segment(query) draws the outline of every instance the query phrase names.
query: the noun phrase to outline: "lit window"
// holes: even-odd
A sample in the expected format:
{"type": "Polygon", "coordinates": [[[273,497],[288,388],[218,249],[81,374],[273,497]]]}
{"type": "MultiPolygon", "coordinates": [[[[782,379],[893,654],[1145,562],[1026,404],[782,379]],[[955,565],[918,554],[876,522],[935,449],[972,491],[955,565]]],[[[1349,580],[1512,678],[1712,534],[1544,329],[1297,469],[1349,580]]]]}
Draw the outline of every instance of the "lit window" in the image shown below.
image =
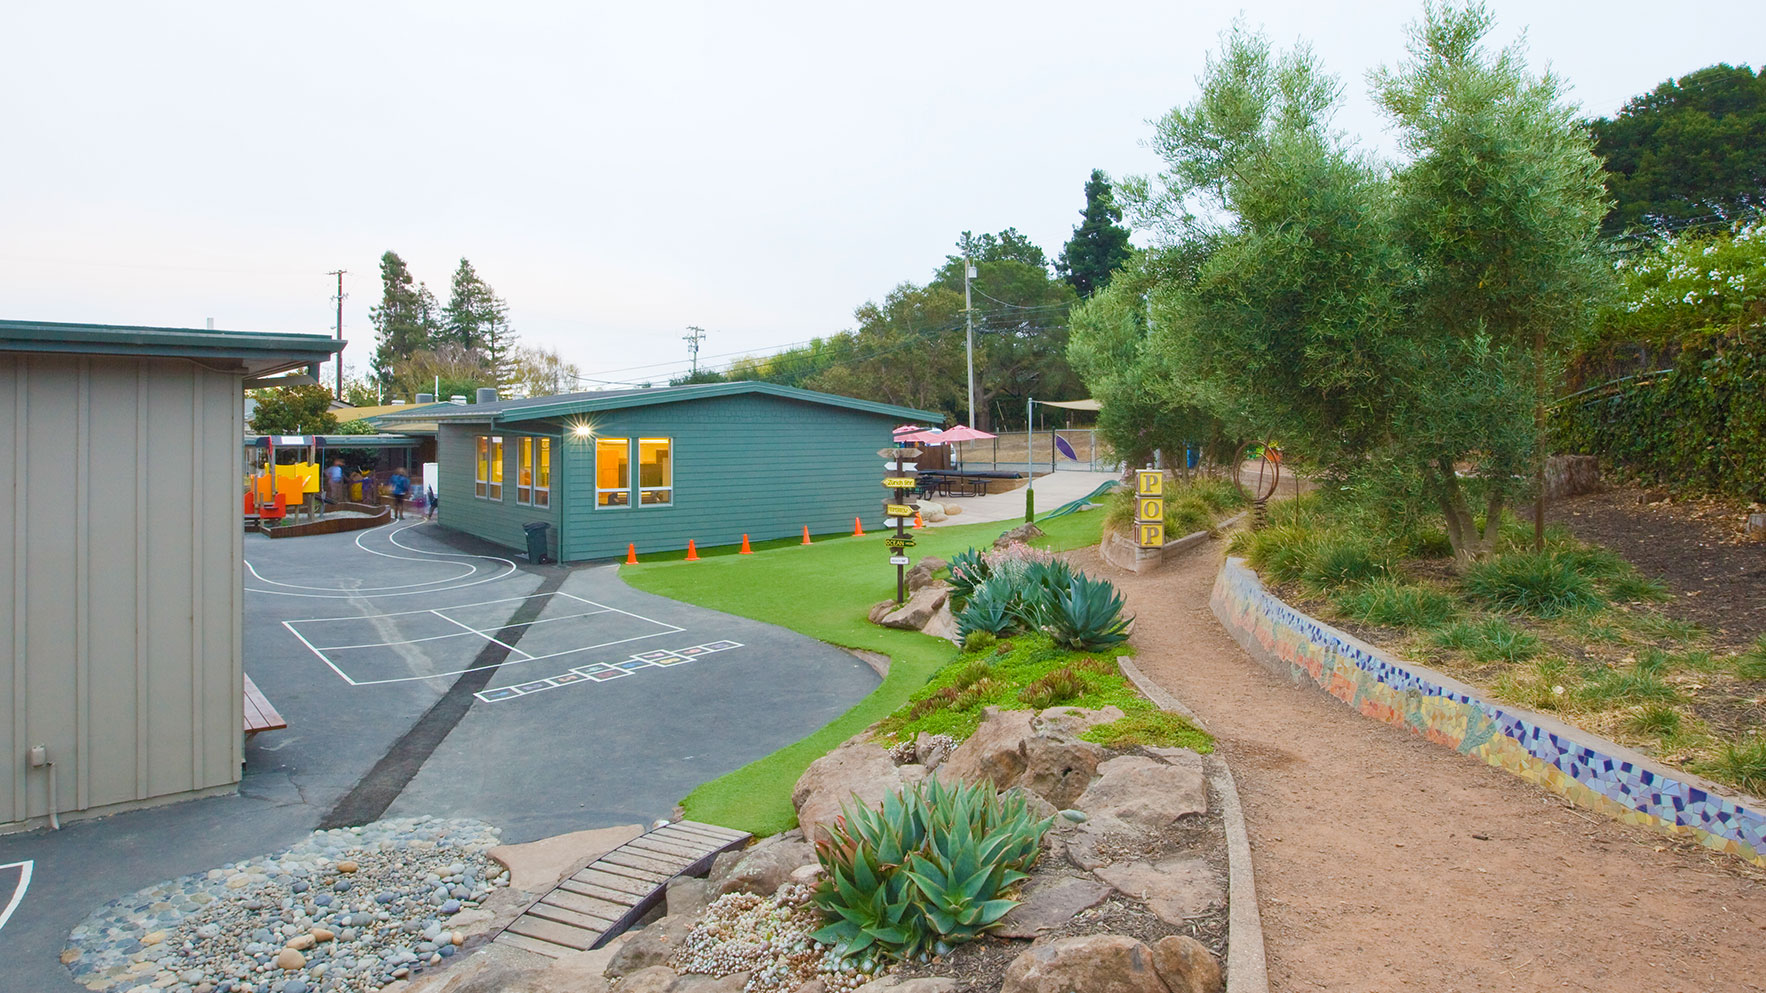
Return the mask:
{"type": "Polygon", "coordinates": [[[599,438],[596,443],[596,481],[597,505],[601,507],[622,507],[630,505],[630,438],[599,438]]]}
{"type": "Polygon", "coordinates": [[[503,500],[504,462],[503,438],[499,436],[492,436],[488,438],[487,495],[488,499],[499,501],[503,500]]]}
{"type": "Polygon", "coordinates": [[[549,507],[550,473],[550,438],[536,438],[535,443],[535,453],[533,491],[533,505],[537,507],[549,507]]]}
{"type": "Polygon", "coordinates": [[[534,454],[533,445],[534,439],[529,436],[522,436],[518,441],[517,489],[516,502],[525,505],[532,503],[533,459],[534,454]]]}
{"type": "Polygon", "coordinates": [[[645,505],[663,505],[672,503],[672,481],[671,438],[642,438],[639,442],[639,480],[640,502],[645,505]]]}
{"type": "Polygon", "coordinates": [[[475,496],[482,498],[487,495],[488,469],[488,438],[484,436],[476,436],[475,441],[476,446],[475,461],[475,496]]]}

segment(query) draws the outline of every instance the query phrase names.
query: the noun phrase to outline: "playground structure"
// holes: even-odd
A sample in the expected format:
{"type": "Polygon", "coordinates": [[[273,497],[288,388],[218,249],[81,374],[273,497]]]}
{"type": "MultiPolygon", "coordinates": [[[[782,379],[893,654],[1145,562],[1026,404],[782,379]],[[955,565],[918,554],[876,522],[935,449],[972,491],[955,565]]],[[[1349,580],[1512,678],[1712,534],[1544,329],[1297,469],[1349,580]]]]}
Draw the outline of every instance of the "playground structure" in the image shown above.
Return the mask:
{"type": "MultiPolygon", "coordinates": [[[[246,472],[243,482],[242,510],[248,525],[275,527],[293,517],[311,524],[318,522],[328,506],[371,514],[379,503],[384,483],[380,476],[390,476],[390,467],[372,468],[347,482],[344,499],[349,505],[333,501],[324,494],[324,468],[331,452],[348,452],[351,461],[359,461],[364,450],[374,452],[382,462],[388,460],[379,454],[390,450],[398,457],[391,461],[415,470],[411,459],[421,440],[396,433],[368,435],[253,435],[245,438],[246,472]]],[[[412,472],[413,488],[409,506],[421,510],[425,504],[421,476],[412,472]]]]}

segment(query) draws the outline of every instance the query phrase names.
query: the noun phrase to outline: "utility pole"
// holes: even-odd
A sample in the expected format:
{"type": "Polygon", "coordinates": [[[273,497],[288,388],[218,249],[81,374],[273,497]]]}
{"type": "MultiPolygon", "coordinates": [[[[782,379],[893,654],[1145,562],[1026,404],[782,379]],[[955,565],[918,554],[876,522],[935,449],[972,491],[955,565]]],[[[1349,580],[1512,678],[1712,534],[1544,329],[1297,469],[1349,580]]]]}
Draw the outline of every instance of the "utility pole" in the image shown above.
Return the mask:
{"type": "MultiPolygon", "coordinates": [[[[336,310],[336,337],[339,342],[343,342],[342,327],[342,306],[345,295],[343,290],[342,277],[347,271],[343,269],[326,273],[337,277],[336,310]]],[[[335,375],[335,397],[341,401],[343,394],[343,364],[342,351],[340,350],[335,357],[336,366],[335,375]]]]}
{"type": "Polygon", "coordinates": [[[686,329],[691,333],[682,338],[688,343],[691,359],[691,374],[694,379],[697,375],[697,358],[701,342],[706,337],[706,333],[703,329],[696,326],[690,326],[686,329]]]}
{"type": "Polygon", "coordinates": [[[966,345],[968,418],[968,428],[975,429],[975,386],[973,352],[973,328],[970,280],[976,274],[966,251],[964,259],[965,289],[966,345]]]}

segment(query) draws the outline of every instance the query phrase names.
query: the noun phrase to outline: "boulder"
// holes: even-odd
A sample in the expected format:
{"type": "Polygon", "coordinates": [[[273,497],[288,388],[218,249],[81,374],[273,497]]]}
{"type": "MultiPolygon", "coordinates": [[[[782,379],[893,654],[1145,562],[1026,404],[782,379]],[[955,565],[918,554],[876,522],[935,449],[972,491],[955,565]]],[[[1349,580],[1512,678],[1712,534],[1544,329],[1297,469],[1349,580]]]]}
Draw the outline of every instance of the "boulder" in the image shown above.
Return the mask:
{"type": "Polygon", "coordinates": [[[959,515],[963,512],[963,507],[958,504],[947,504],[945,510],[947,517],[959,515]]]}
{"type": "Polygon", "coordinates": [[[1097,768],[1098,777],[1072,804],[1088,816],[1088,824],[1104,833],[1130,830],[1157,831],[1188,815],[1207,811],[1206,782],[1199,760],[1194,766],[1176,765],[1144,756],[1124,755],[1102,762],[1097,768]]]}
{"type": "Polygon", "coordinates": [[[940,768],[941,779],[971,782],[991,782],[996,788],[1003,789],[1016,784],[1028,766],[1025,754],[1025,740],[1033,734],[1030,712],[1002,710],[996,707],[986,707],[983,712],[983,720],[973,735],[955,749],[940,768]]]}
{"type": "Polygon", "coordinates": [[[1169,993],[1169,989],[1155,969],[1152,949],[1134,938],[1112,935],[1094,935],[1055,939],[1032,947],[1012,961],[1006,971],[1000,993],[1169,993]]]}
{"type": "Polygon", "coordinates": [[[812,763],[796,783],[791,797],[804,836],[812,841],[825,833],[824,827],[840,815],[843,804],[855,802],[873,806],[880,804],[885,794],[924,778],[925,768],[916,764],[896,766],[886,749],[871,742],[864,732],[812,763]]]}
{"type": "Polygon", "coordinates": [[[905,577],[907,588],[911,591],[920,589],[932,585],[935,581],[934,576],[938,571],[947,567],[948,563],[944,560],[934,556],[925,556],[908,569],[905,577]]]}
{"type": "Polygon", "coordinates": [[[1026,766],[1017,784],[1042,797],[1057,808],[1069,807],[1087,790],[1100,764],[1109,757],[1109,753],[1100,746],[1063,733],[1034,735],[1024,740],[1023,747],[1026,766]]]}
{"type": "Polygon", "coordinates": [[[961,633],[953,615],[949,599],[934,612],[922,629],[922,633],[949,641],[954,644],[961,646],[961,633]]]}
{"type": "Polygon", "coordinates": [[[887,627],[917,631],[923,629],[940,608],[948,602],[949,588],[941,585],[923,588],[911,594],[904,604],[884,616],[878,623],[887,627]]]}
{"type": "Polygon", "coordinates": [[[1224,981],[1218,959],[1196,939],[1183,935],[1169,935],[1158,940],[1152,946],[1155,968],[1172,993],[1223,993],[1224,981]]]}
{"type": "Polygon", "coordinates": [[[869,621],[874,624],[880,624],[886,616],[897,608],[896,602],[891,599],[878,602],[869,609],[867,616],[869,621]]]}
{"type": "Polygon", "coordinates": [[[670,916],[682,916],[693,917],[701,913],[718,894],[718,889],[708,879],[678,876],[669,880],[666,887],[665,900],[666,913],[670,916]]]}
{"type": "Polygon", "coordinates": [[[826,984],[820,977],[809,980],[794,989],[791,993],[828,993],[826,984]]]}
{"type": "Polygon", "coordinates": [[[1041,932],[1064,924],[1080,912],[1098,904],[1112,892],[1112,887],[1093,880],[1067,876],[1037,875],[1025,884],[1020,903],[1003,917],[994,933],[1004,938],[1037,938],[1041,932]]]}
{"type": "Polygon", "coordinates": [[[915,750],[916,760],[930,772],[944,762],[955,746],[948,735],[934,735],[919,731],[915,740],[915,750]]]}
{"type": "Polygon", "coordinates": [[[1225,892],[1213,869],[1201,858],[1182,858],[1158,863],[1130,862],[1101,867],[1094,871],[1098,877],[1126,896],[1144,903],[1161,920],[1174,925],[1206,915],[1224,905],[1225,892]]]}
{"type": "Polygon", "coordinates": [[[630,973],[620,981],[617,988],[621,993],[669,993],[675,981],[679,978],[673,970],[664,965],[655,965],[630,973]]]}
{"type": "Polygon", "coordinates": [[[1044,709],[1037,715],[1036,724],[1039,730],[1058,730],[1075,736],[1093,727],[1119,720],[1126,715],[1118,708],[1112,705],[1099,709],[1090,709],[1071,706],[1057,706],[1044,709]]]}
{"type": "Polygon", "coordinates": [[[923,977],[906,979],[893,975],[888,975],[857,987],[854,993],[954,993],[958,985],[954,979],[943,977],[923,977]]]}
{"type": "Polygon", "coordinates": [[[804,865],[816,863],[817,859],[814,847],[801,839],[789,840],[769,840],[749,849],[745,856],[717,886],[719,893],[745,892],[767,897],[772,896],[781,885],[789,881],[794,870],[804,865]]]}
{"type": "Polygon", "coordinates": [[[607,964],[603,972],[604,977],[615,979],[623,977],[628,982],[639,972],[666,964],[681,950],[694,922],[693,917],[668,915],[638,930],[628,932],[623,943],[607,964]]]}
{"type": "Polygon", "coordinates": [[[993,543],[993,548],[1002,549],[1014,543],[1024,543],[1034,538],[1043,536],[1045,533],[1033,523],[1026,523],[1010,530],[999,536],[993,543]]]}

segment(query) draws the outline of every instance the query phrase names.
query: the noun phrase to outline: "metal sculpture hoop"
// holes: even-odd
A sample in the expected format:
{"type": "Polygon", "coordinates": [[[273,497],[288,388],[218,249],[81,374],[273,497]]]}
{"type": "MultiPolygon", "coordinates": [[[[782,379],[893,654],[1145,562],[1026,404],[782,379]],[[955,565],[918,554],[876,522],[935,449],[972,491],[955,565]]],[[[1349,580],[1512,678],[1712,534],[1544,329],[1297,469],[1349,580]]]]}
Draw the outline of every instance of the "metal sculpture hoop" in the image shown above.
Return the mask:
{"type": "Polygon", "coordinates": [[[1252,502],[1253,510],[1252,527],[1258,530],[1267,523],[1267,502],[1274,495],[1281,476],[1281,448],[1273,441],[1253,441],[1243,445],[1234,464],[1233,482],[1241,493],[1252,502]],[[1255,480],[1248,489],[1244,479],[1244,464],[1252,459],[1258,462],[1255,480]]]}

